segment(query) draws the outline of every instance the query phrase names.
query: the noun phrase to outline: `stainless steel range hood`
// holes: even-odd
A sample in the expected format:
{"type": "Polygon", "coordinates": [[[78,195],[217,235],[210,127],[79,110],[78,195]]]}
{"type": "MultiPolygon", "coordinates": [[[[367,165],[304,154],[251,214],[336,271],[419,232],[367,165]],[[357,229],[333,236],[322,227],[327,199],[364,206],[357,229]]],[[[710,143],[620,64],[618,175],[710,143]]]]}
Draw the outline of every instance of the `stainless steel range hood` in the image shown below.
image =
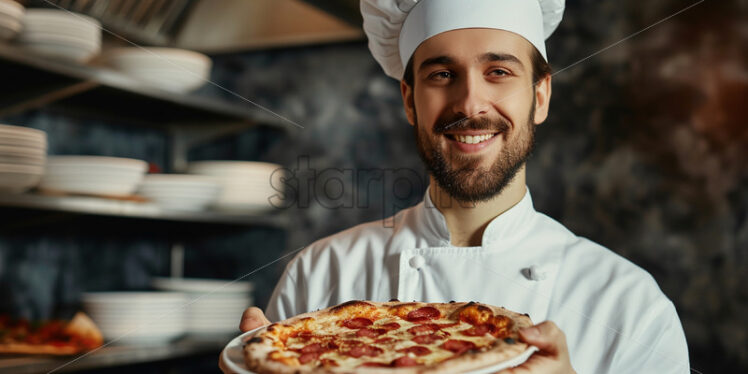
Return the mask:
{"type": "MultiPolygon", "coordinates": [[[[143,45],[170,46],[201,51],[207,53],[226,53],[244,50],[364,39],[357,0],[173,0],[32,0],[27,2],[27,6],[56,7],[90,15],[100,20],[106,29],[131,41],[143,45]]],[[[117,38],[107,38],[112,41],[117,42],[117,38]]]]}

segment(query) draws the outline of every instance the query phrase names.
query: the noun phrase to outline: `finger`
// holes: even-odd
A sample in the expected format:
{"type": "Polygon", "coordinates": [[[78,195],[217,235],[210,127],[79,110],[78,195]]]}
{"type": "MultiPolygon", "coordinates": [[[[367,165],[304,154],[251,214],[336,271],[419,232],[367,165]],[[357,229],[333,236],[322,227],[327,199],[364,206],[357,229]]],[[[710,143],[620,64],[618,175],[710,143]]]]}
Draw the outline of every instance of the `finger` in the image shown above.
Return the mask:
{"type": "Polygon", "coordinates": [[[555,355],[565,350],[566,348],[566,341],[564,333],[551,321],[546,321],[539,324],[519,331],[521,339],[525,342],[539,348],[542,352],[555,355]]]}
{"type": "Polygon", "coordinates": [[[265,317],[263,311],[256,307],[252,307],[247,309],[246,309],[242,316],[240,324],[240,330],[243,332],[249,331],[262,326],[270,323],[270,321],[265,317]]]}

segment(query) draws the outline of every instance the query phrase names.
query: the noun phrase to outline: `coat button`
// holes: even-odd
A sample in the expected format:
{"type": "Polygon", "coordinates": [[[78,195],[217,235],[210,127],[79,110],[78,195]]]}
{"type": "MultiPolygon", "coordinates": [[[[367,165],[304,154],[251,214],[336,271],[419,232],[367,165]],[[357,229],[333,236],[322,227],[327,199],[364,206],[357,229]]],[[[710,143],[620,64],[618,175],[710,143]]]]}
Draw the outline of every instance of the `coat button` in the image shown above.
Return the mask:
{"type": "Polygon", "coordinates": [[[527,268],[521,270],[522,274],[529,280],[536,281],[540,281],[545,280],[547,276],[546,271],[544,271],[533,265],[527,268]]]}
{"type": "Polygon", "coordinates": [[[415,269],[419,269],[423,267],[425,264],[425,259],[423,256],[417,255],[415,256],[410,258],[409,263],[410,266],[415,269]]]}

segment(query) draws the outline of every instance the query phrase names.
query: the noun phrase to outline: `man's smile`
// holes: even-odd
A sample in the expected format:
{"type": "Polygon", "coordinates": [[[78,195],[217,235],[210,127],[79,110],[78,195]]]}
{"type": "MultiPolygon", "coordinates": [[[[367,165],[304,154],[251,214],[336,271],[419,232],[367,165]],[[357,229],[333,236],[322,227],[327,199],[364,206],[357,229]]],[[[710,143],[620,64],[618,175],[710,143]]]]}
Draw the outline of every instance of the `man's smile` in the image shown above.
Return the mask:
{"type": "Polygon", "coordinates": [[[477,130],[463,130],[459,131],[449,132],[444,134],[451,146],[464,153],[472,153],[477,152],[487,147],[495,142],[497,136],[500,132],[495,131],[477,130]]]}

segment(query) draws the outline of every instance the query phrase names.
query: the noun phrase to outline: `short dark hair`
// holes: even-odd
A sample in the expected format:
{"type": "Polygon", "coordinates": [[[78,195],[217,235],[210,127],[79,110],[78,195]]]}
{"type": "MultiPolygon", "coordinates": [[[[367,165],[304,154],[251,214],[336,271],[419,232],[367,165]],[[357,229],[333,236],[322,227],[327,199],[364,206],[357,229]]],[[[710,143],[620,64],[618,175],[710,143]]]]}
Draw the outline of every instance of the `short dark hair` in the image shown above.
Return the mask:
{"type": "MultiPolygon", "coordinates": [[[[532,77],[533,85],[537,85],[541,79],[552,73],[551,67],[538,50],[533,45],[531,58],[532,70],[532,77]]],[[[414,79],[413,57],[412,55],[406,66],[403,78],[408,86],[413,87],[414,79]]]]}

